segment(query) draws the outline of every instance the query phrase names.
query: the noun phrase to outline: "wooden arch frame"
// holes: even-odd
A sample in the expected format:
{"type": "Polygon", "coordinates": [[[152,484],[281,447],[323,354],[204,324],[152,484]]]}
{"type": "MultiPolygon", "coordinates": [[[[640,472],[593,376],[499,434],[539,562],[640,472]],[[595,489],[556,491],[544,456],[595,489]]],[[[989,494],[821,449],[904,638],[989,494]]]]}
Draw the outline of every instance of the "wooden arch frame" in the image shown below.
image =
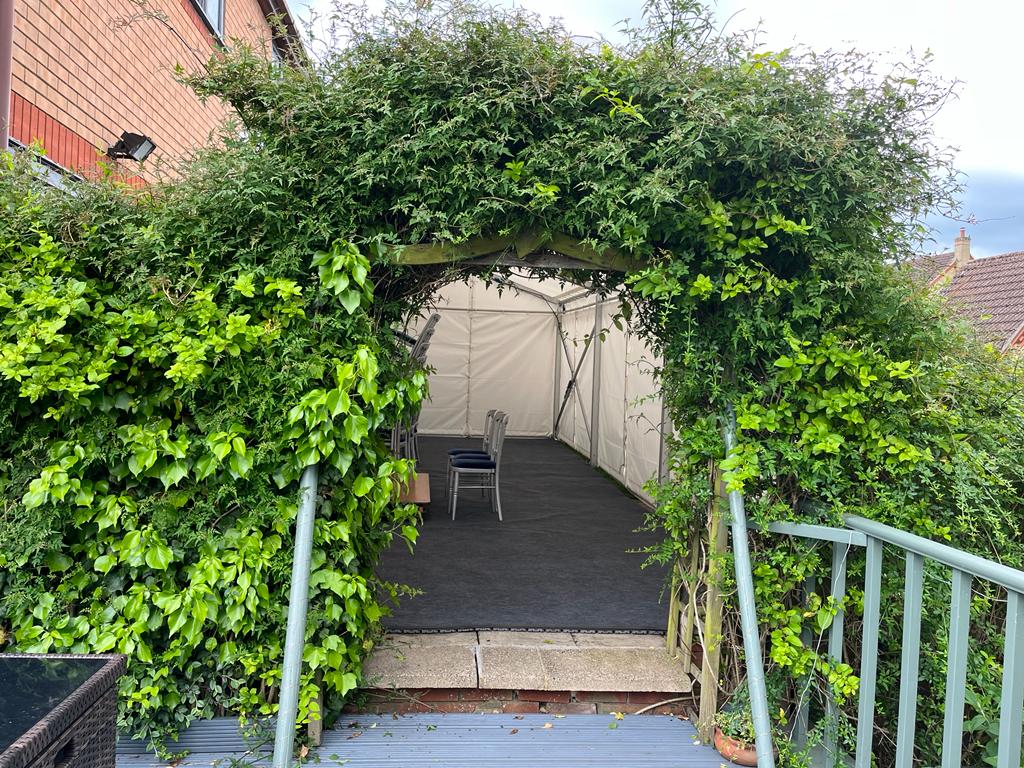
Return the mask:
{"type": "Polygon", "coordinates": [[[628,272],[641,268],[642,262],[610,246],[599,250],[584,242],[564,234],[546,232],[536,229],[529,229],[518,233],[501,236],[484,236],[471,238],[461,243],[434,243],[401,246],[397,251],[395,262],[404,265],[425,265],[454,264],[496,266],[517,266],[543,268],[583,269],[628,272]]]}

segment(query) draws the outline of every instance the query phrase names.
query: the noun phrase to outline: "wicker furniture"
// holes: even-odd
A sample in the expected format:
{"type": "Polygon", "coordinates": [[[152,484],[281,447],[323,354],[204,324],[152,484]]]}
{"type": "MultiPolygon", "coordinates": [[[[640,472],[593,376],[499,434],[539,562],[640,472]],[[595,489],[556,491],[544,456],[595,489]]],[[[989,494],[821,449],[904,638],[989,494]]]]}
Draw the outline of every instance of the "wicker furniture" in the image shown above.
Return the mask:
{"type": "Polygon", "coordinates": [[[116,683],[126,667],[123,656],[40,655],[0,654],[0,768],[114,768],[116,740],[116,683]]]}

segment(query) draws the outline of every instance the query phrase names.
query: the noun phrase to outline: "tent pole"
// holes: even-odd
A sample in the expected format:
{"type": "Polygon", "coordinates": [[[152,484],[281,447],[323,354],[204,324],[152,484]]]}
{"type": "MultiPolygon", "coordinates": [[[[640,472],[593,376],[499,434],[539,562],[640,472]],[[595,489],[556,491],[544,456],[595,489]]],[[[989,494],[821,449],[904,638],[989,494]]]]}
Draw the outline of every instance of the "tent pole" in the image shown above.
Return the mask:
{"type": "Polygon", "coordinates": [[[592,382],[590,445],[590,466],[599,466],[599,453],[600,443],[599,439],[601,374],[602,344],[600,337],[603,324],[603,300],[599,294],[595,297],[594,316],[594,343],[596,344],[592,360],[593,367],[592,382]]]}
{"type": "MultiPolygon", "coordinates": [[[[587,356],[587,353],[592,345],[594,334],[596,331],[596,325],[590,336],[586,339],[582,353],[574,369],[563,396],[560,409],[556,418],[554,427],[556,434],[559,426],[561,417],[576,385],[579,373],[587,356]]],[[[590,428],[586,418],[586,411],[581,407],[581,414],[589,434],[590,428]]]]}
{"type": "Polygon", "coordinates": [[[463,437],[472,437],[473,426],[471,422],[473,378],[473,325],[476,307],[475,294],[475,286],[471,283],[467,283],[470,289],[469,294],[469,308],[467,314],[466,376],[465,405],[465,415],[463,437]]]}
{"type": "Polygon", "coordinates": [[[564,306],[559,305],[557,311],[553,311],[556,324],[556,331],[557,337],[554,352],[555,356],[554,367],[554,379],[552,407],[552,437],[558,440],[557,424],[560,413],[559,407],[560,403],[558,385],[561,379],[562,365],[562,357],[565,352],[564,347],[563,324],[564,306]]]}
{"type": "Polygon", "coordinates": [[[668,412],[663,391],[658,393],[661,401],[661,418],[659,426],[659,447],[658,470],[658,478],[659,482],[663,482],[668,475],[667,466],[668,461],[666,439],[666,425],[668,418],[668,412]]]}
{"type": "Polygon", "coordinates": [[[296,523],[295,542],[287,618],[287,624],[281,687],[274,745],[273,768],[290,768],[293,753],[303,652],[305,643],[305,636],[314,523],[318,481],[318,466],[314,464],[305,468],[300,483],[300,500],[296,523]]]}

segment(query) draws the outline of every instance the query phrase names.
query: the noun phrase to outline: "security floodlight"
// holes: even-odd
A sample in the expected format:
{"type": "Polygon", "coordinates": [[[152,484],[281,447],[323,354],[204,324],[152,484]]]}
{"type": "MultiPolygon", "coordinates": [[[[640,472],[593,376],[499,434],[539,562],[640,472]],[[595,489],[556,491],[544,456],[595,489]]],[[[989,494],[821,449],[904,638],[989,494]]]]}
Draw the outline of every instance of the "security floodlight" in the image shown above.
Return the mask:
{"type": "Polygon", "coordinates": [[[146,136],[126,131],[122,133],[121,138],[112,146],[108,148],[107,155],[112,158],[120,158],[131,159],[142,162],[155,150],[156,146],[152,139],[146,136]]]}

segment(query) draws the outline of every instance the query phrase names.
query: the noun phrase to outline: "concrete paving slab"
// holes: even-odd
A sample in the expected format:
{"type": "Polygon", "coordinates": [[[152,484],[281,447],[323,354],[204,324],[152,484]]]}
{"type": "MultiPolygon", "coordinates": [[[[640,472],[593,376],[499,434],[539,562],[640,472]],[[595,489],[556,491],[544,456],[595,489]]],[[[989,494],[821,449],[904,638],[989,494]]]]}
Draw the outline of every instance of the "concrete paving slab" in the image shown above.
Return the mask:
{"type": "Polygon", "coordinates": [[[543,690],[554,690],[547,686],[547,680],[542,656],[550,651],[536,647],[512,646],[480,646],[477,655],[479,684],[481,688],[543,690]]]}
{"type": "Polygon", "coordinates": [[[642,692],[655,691],[688,692],[692,686],[691,679],[663,648],[576,648],[564,647],[536,648],[491,646],[480,648],[478,656],[480,686],[497,688],[527,688],[546,691],[599,691],[642,692]]]}
{"type": "Polygon", "coordinates": [[[415,642],[399,641],[380,645],[371,653],[364,666],[364,686],[371,687],[404,689],[434,688],[476,688],[478,684],[477,678],[476,645],[448,643],[419,644],[415,642]]]}
{"type": "Polygon", "coordinates": [[[573,639],[577,647],[584,648],[618,648],[653,649],[666,647],[665,635],[614,634],[583,633],[573,633],[573,639]]]}
{"type": "Polygon", "coordinates": [[[693,682],[677,662],[671,659],[666,650],[661,649],[595,648],[553,649],[543,654],[546,690],[642,692],[653,691],[688,692],[693,682]]]}
{"type": "Polygon", "coordinates": [[[480,646],[526,647],[575,646],[574,639],[572,633],[547,632],[496,631],[482,631],[478,633],[480,646]]]}
{"type": "Polygon", "coordinates": [[[474,688],[549,691],[688,692],[693,680],[668,653],[662,636],[570,633],[492,632],[459,632],[435,634],[402,634],[389,636],[375,649],[366,663],[364,684],[373,687],[408,689],[431,688],[474,688]]]}
{"type": "Polygon", "coordinates": [[[477,633],[473,631],[459,631],[461,632],[437,633],[405,633],[389,635],[385,638],[384,643],[393,644],[425,646],[459,646],[472,647],[478,643],[477,633]]]}

